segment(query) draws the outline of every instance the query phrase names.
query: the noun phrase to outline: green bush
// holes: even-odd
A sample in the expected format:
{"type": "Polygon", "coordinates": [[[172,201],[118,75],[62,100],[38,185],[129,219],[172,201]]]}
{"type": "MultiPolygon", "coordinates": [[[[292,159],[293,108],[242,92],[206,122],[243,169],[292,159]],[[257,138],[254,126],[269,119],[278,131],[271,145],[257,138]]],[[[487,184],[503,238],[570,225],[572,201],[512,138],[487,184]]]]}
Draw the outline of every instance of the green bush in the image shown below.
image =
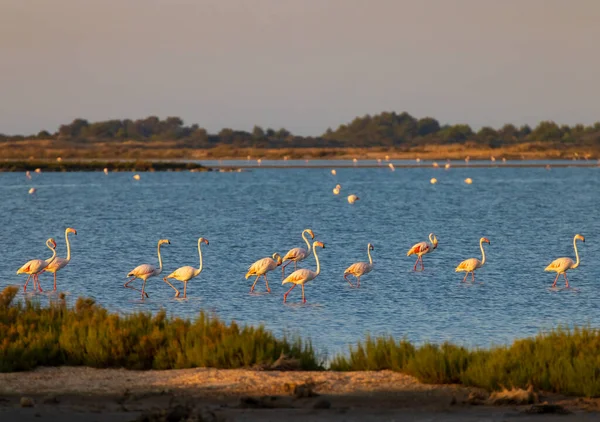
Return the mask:
{"type": "Polygon", "coordinates": [[[297,339],[289,342],[286,338],[279,340],[261,326],[257,328],[239,326],[234,322],[228,325],[216,318],[201,313],[194,322],[177,318],[169,318],[163,310],[154,316],[148,313],[136,313],[125,316],[113,314],[95,304],[94,300],[79,298],[74,308],[68,307],[63,299],[44,307],[32,301],[15,302],[16,288],[8,287],[0,295],[0,372],[14,371],[31,369],[37,366],[82,365],[93,367],[121,367],[131,369],[166,369],[200,367],[231,368],[250,367],[254,365],[269,365],[279,358],[282,353],[300,361],[301,368],[314,370],[322,368],[310,343],[297,339]]]}

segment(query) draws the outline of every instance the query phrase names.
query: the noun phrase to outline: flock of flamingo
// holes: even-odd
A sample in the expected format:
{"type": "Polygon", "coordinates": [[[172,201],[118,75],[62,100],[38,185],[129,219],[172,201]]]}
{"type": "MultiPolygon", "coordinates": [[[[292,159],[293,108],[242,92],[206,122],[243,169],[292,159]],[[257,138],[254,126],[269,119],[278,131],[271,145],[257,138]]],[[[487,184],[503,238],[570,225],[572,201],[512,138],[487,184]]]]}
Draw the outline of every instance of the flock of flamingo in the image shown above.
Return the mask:
{"type": "MultiPolygon", "coordinates": [[[[307,248],[298,247],[291,249],[282,257],[277,253],[254,262],[249,268],[244,278],[256,277],[250,289],[252,294],[260,277],[264,278],[267,292],[271,291],[266,274],[281,266],[282,270],[282,285],[293,284],[283,295],[283,302],[287,302],[287,297],[296,286],[300,285],[302,292],[302,302],[306,304],[305,291],[305,284],[317,278],[321,270],[316,248],[326,248],[322,242],[315,240],[314,232],[310,229],[305,229],[301,235],[307,248]],[[315,257],[316,271],[303,268],[298,269],[298,263],[307,259],[311,254],[315,257]],[[286,277],[285,270],[293,261],[295,270],[286,277]],[[306,235],[311,236],[312,246],[306,235]]],[[[45,272],[54,273],[54,292],[57,288],[56,279],[57,272],[66,267],[71,261],[71,250],[69,234],[78,235],[74,228],[66,228],[65,233],[67,258],[57,257],[55,239],[49,238],[45,245],[53,252],[49,259],[35,259],[25,263],[16,274],[29,274],[24,286],[25,293],[29,282],[33,277],[34,289],[43,292],[38,276],[45,272]]],[[[141,292],[141,299],[149,297],[145,290],[147,279],[158,276],[163,272],[163,264],[161,254],[161,245],[170,244],[169,239],[160,239],[158,243],[157,250],[159,267],[149,264],[139,265],[127,274],[130,278],[123,286],[141,292]],[[141,290],[129,285],[136,279],[140,279],[142,283],[141,290]]],[[[176,280],[183,283],[183,297],[187,298],[187,283],[194,278],[199,276],[203,269],[202,244],[210,245],[207,239],[200,237],[198,241],[199,267],[185,266],[179,268],[164,277],[163,281],[175,290],[175,297],[180,297],[180,291],[168,279],[176,280]]],[[[560,274],[564,276],[566,288],[570,288],[566,273],[568,270],[577,268],[580,264],[576,240],[586,241],[582,235],[576,234],[573,240],[576,262],[567,257],[558,258],[548,265],[544,270],[557,273],[551,288],[556,286],[560,274]]],[[[351,265],[344,271],[343,278],[354,288],[359,288],[361,277],[371,272],[374,266],[371,254],[374,247],[370,242],[367,247],[368,262],[358,262],[351,265]],[[352,275],[356,281],[356,285],[347,277],[352,275]]],[[[456,267],[455,272],[465,272],[462,282],[466,284],[468,275],[471,274],[471,282],[475,282],[475,271],[485,265],[486,257],[484,243],[491,244],[489,239],[482,237],[479,241],[482,259],[472,258],[464,260],[456,267]]],[[[416,255],[417,259],[413,267],[413,271],[424,271],[423,256],[438,248],[438,238],[430,232],[429,242],[420,242],[412,246],[407,252],[407,256],[416,255]]]]}

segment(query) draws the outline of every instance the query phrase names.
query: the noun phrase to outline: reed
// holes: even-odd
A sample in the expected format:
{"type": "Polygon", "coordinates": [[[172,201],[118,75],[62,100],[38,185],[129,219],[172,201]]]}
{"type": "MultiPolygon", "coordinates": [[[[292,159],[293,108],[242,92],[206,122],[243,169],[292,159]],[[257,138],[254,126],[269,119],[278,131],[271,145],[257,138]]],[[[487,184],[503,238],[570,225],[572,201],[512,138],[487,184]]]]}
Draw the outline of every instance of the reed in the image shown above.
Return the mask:
{"type": "Polygon", "coordinates": [[[163,310],[156,314],[142,313],[123,315],[111,313],[99,306],[91,299],[79,298],[74,307],[69,307],[63,299],[44,307],[31,300],[15,301],[18,288],[8,286],[0,295],[0,372],[7,372],[32,369],[38,366],[82,365],[99,368],[158,369],[176,369],[197,367],[238,368],[272,364],[283,354],[298,361],[303,370],[317,370],[323,368],[310,343],[298,339],[278,339],[263,327],[240,326],[234,322],[227,324],[202,312],[194,321],[168,317],[163,310]]]}
{"type": "Polygon", "coordinates": [[[563,394],[592,397],[600,397],[600,330],[586,327],[570,329],[559,328],[527,339],[515,341],[512,345],[487,349],[469,349],[446,343],[440,345],[425,344],[419,347],[412,346],[404,340],[396,341],[390,338],[368,338],[350,349],[348,355],[337,355],[329,367],[337,371],[370,370],[393,370],[409,374],[426,383],[453,383],[483,388],[490,391],[502,390],[507,387],[527,389],[532,386],[536,389],[563,394]]]}

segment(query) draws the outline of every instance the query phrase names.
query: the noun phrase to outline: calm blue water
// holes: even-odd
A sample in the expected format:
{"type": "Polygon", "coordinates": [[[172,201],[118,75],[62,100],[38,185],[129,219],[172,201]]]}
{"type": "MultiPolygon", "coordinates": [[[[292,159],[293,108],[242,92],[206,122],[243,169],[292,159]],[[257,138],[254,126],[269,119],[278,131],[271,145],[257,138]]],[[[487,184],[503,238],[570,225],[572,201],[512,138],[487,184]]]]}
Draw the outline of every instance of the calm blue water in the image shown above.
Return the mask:
{"type": "MultiPolygon", "coordinates": [[[[36,173],[30,182],[20,173],[0,173],[0,256],[0,286],[23,283],[26,277],[14,274],[27,259],[50,256],[44,242],[50,236],[57,238],[59,255],[65,257],[64,230],[68,225],[77,229],[79,236],[72,236],[73,260],[59,275],[59,289],[68,292],[71,301],[81,295],[94,297],[100,304],[117,311],[168,309],[169,313],[193,318],[200,309],[216,312],[222,318],[250,324],[263,323],[277,333],[292,332],[311,338],[319,350],[335,353],[369,333],[406,337],[414,342],[451,340],[464,345],[481,346],[506,343],[559,325],[586,324],[600,326],[600,270],[597,258],[600,254],[600,168],[533,169],[529,168],[452,169],[448,171],[428,167],[413,169],[339,169],[335,177],[326,169],[259,170],[240,173],[142,173],[140,182],[133,181],[131,173],[36,173]],[[327,247],[318,251],[322,265],[322,275],[306,286],[307,304],[301,306],[299,287],[290,294],[287,305],[281,302],[286,286],[280,286],[280,272],[270,273],[272,295],[249,295],[250,280],[243,279],[248,266],[257,259],[304,245],[299,233],[308,226],[327,247]],[[159,278],[150,279],[146,287],[151,299],[141,304],[138,292],[122,287],[130,270],[141,263],[157,264],[156,242],[165,237],[173,243],[162,248],[166,274],[180,266],[198,264],[196,245],[199,235],[211,240],[204,248],[204,273],[189,283],[189,300],[174,300],[172,289],[159,278]],[[576,232],[586,236],[586,244],[579,243],[582,266],[570,272],[570,282],[581,291],[548,291],[554,276],[542,269],[556,257],[573,256],[572,239],[576,232]],[[462,259],[480,256],[478,241],[482,235],[491,239],[486,265],[476,275],[483,285],[461,285],[462,276],[453,270],[462,259]],[[361,289],[351,289],[342,278],[344,269],[354,262],[366,260],[367,242],[374,243],[375,270],[363,278],[361,289]],[[424,240],[432,230],[440,241],[438,249],[425,257],[425,273],[412,273],[413,257],[406,257],[406,251],[414,243],[424,240]],[[362,198],[352,206],[345,199],[352,192],[362,198]],[[331,192],[336,183],[342,184],[342,194],[336,197],[331,192]],[[39,189],[34,196],[26,193],[31,185],[39,189]],[[465,176],[473,178],[473,185],[464,184],[465,176]],[[440,182],[431,186],[429,179],[435,176],[440,182]]],[[[51,288],[51,274],[41,275],[44,288],[51,288]]],[[[314,269],[312,256],[302,265],[314,269]]],[[[265,291],[262,279],[256,290],[265,291]]]]}

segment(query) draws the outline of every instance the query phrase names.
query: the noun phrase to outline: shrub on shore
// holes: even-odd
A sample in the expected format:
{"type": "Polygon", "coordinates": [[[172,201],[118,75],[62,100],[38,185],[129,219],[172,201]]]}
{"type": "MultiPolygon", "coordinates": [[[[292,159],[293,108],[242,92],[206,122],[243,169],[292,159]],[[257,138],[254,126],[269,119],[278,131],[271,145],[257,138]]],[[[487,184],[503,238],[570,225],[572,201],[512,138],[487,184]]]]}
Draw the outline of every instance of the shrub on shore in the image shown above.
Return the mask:
{"type": "Polygon", "coordinates": [[[82,365],[101,368],[112,367],[134,369],[174,369],[198,367],[237,368],[271,364],[283,354],[299,361],[301,369],[314,370],[322,368],[310,343],[299,340],[278,339],[263,327],[241,327],[234,322],[227,324],[202,312],[195,321],[168,317],[163,310],[154,315],[140,312],[125,316],[111,313],[97,305],[92,299],[78,299],[74,307],[70,307],[61,299],[47,306],[28,300],[14,301],[18,288],[8,286],[0,295],[0,372],[6,372],[33,369],[37,366],[82,365]]]}
{"type": "Polygon", "coordinates": [[[472,350],[446,343],[440,346],[429,344],[416,347],[403,340],[397,342],[391,338],[368,338],[351,349],[348,355],[338,355],[332,362],[330,366],[332,370],[343,371],[366,370],[393,370],[409,374],[426,383],[456,383],[468,386],[480,387],[490,391],[511,387],[526,389],[531,386],[544,391],[592,397],[600,396],[600,330],[589,328],[560,329],[540,334],[535,337],[516,341],[510,346],[496,347],[485,350],[472,350]]]}

